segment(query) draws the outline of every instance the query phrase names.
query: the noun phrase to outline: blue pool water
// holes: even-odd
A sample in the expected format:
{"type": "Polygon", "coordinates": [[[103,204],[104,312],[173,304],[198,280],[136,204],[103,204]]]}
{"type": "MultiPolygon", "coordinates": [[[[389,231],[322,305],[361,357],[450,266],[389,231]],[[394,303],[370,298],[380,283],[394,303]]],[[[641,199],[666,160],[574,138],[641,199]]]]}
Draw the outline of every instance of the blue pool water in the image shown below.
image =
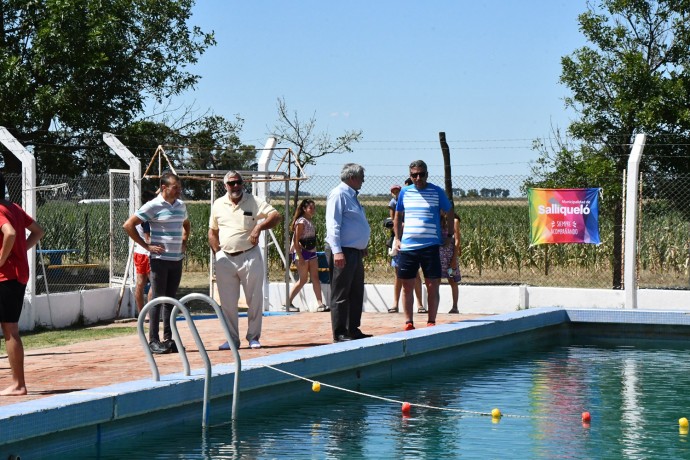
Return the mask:
{"type": "Polygon", "coordinates": [[[444,368],[429,370],[425,375],[397,382],[382,378],[348,389],[397,401],[389,402],[325,387],[318,393],[311,391],[311,383],[304,381],[304,397],[241,413],[239,421],[213,420],[214,426],[204,431],[197,425],[181,425],[162,433],[148,433],[124,441],[60,455],[53,458],[141,459],[322,458],[521,458],[540,459],[563,458],[633,459],[654,458],[690,458],[689,434],[679,432],[678,418],[690,416],[690,364],[684,342],[641,342],[635,347],[612,341],[587,341],[538,343],[536,347],[517,347],[492,358],[467,359],[462,348],[457,348],[459,366],[450,360],[444,368]],[[438,409],[413,407],[409,417],[403,417],[399,401],[437,407],[438,409]],[[497,407],[506,415],[498,421],[476,413],[488,413],[497,407]],[[592,423],[586,427],[581,420],[582,411],[592,412],[592,423]]]}

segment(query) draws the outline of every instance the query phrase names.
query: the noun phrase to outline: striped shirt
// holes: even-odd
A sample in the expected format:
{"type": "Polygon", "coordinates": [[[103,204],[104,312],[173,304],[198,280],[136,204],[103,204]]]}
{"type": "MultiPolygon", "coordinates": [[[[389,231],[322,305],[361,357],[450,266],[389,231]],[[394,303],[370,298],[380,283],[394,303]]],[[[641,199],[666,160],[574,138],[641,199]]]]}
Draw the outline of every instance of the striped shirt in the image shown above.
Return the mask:
{"type": "Polygon", "coordinates": [[[155,259],[178,261],[184,257],[182,250],[182,243],[184,231],[183,224],[188,218],[186,206],[181,200],[177,200],[172,204],[168,203],[160,195],[145,204],[134,214],[140,219],[150,224],[150,244],[163,246],[164,250],[161,254],[150,253],[150,258],[155,259]]]}
{"type": "Polygon", "coordinates": [[[443,241],[440,215],[441,211],[448,212],[452,207],[442,188],[430,183],[423,189],[419,190],[413,185],[403,188],[400,193],[395,211],[404,213],[404,219],[403,234],[401,240],[401,251],[411,251],[435,245],[442,245],[443,241]]]}

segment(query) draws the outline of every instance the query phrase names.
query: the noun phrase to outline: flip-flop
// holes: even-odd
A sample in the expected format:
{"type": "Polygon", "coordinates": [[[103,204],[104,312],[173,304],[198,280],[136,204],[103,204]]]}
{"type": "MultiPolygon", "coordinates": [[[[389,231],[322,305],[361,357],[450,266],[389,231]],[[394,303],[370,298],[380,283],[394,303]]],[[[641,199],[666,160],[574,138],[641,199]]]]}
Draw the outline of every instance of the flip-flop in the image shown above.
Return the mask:
{"type": "Polygon", "coordinates": [[[284,311],[291,312],[298,312],[300,311],[299,308],[298,308],[293,305],[288,305],[290,306],[284,306],[283,309],[284,311]]]}
{"type": "Polygon", "coordinates": [[[399,308],[397,307],[392,307],[387,310],[389,314],[390,313],[397,313],[399,312],[399,308]]]}
{"type": "Polygon", "coordinates": [[[329,312],[331,311],[329,307],[327,305],[323,304],[322,304],[317,308],[317,312],[329,312]]]}
{"type": "Polygon", "coordinates": [[[427,313],[428,311],[425,307],[421,306],[417,309],[418,313],[427,313]]]}

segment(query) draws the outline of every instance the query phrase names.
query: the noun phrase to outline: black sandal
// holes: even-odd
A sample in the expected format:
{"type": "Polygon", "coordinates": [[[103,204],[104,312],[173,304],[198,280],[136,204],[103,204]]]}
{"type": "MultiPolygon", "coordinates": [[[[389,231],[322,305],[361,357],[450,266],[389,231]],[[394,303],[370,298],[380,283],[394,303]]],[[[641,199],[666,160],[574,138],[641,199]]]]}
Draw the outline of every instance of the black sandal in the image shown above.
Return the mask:
{"type": "Polygon", "coordinates": [[[322,304],[318,306],[317,311],[318,312],[329,312],[331,311],[329,307],[327,305],[323,304],[322,304]]]}
{"type": "Polygon", "coordinates": [[[388,313],[397,313],[399,312],[399,308],[397,307],[392,307],[387,310],[388,313]]]}

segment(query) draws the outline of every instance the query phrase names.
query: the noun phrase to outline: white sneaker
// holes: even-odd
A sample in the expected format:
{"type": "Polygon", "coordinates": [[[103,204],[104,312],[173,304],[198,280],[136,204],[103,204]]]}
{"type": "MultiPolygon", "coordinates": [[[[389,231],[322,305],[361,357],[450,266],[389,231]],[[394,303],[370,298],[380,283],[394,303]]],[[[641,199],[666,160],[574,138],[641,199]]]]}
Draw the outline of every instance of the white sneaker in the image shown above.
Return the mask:
{"type": "MultiPolygon", "coordinates": [[[[222,351],[227,350],[231,350],[231,348],[228,342],[226,341],[217,348],[222,351]]],[[[240,347],[239,343],[236,343],[236,348],[238,351],[240,347]]]]}
{"type": "Polygon", "coordinates": [[[253,349],[260,349],[261,347],[261,345],[259,341],[257,340],[251,340],[249,343],[250,348],[253,349]]]}

